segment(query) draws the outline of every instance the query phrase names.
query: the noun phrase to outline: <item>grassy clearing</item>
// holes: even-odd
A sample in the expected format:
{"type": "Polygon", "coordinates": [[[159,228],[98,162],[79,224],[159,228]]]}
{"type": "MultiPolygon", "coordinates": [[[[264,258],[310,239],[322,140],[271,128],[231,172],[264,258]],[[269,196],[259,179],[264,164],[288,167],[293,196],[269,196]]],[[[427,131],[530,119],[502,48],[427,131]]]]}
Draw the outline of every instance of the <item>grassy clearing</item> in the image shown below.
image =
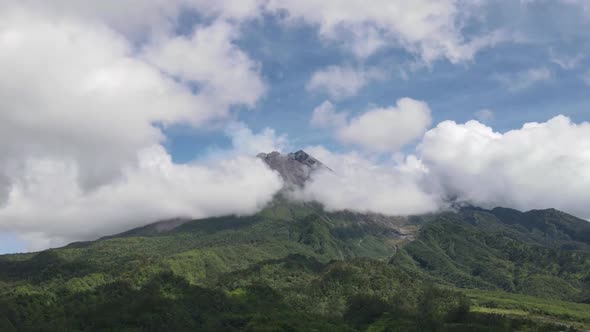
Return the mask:
{"type": "Polygon", "coordinates": [[[576,303],[535,297],[526,295],[501,292],[477,290],[467,290],[466,295],[472,299],[473,305],[471,310],[475,312],[532,318],[536,320],[543,320],[562,323],[583,329],[590,329],[590,304],[576,303]]]}

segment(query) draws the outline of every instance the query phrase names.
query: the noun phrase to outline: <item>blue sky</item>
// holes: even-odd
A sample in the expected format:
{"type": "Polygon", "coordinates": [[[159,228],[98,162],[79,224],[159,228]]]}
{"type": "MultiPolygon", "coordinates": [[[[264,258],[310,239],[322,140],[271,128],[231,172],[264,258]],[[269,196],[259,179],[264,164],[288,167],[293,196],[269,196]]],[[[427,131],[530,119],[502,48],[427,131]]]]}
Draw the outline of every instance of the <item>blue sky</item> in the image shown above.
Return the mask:
{"type": "Polygon", "coordinates": [[[342,181],[322,182],[343,193],[339,202],[312,188],[304,194],[336,210],[357,198],[355,187],[387,197],[384,207],[375,205],[369,211],[392,214],[412,214],[440,209],[442,197],[455,196],[482,206],[503,205],[523,209],[554,206],[583,217],[590,217],[581,193],[590,192],[588,145],[590,113],[590,4],[581,0],[477,1],[326,1],[262,0],[205,2],[201,1],[147,1],[136,7],[124,1],[115,7],[90,1],[64,2],[59,4],[10,1],[0,6],[0,44],[8,55],[0,59],[0,68],[6,75],[0,81],[0,130],[5,133],[0,148],[0,253],[35,250],[108,235],[163,218],[185,215],[197,218],[230,213],[254,213],[270,199],[281,184],[256,161],[242,159],[262,151],[310,149],[327,161],[342,165],[342,181]],[[397,193],[371,182],[371,173],[403,188],[397,193]],[[245,162],[253,174],[231,173],[230,168],[245,162]],[[314,122],[321,105],[330,105],[323,122],[314,122]],[[252,201],[233,193],[240,190],[260,193],[252,201]],[[562,192],[547,194],[558,181],[563,181],[562,192]],[[540,129],[520,128],[529,122],[543,123],[540,129]],[[411,202],[398,197],[408,192],[415,193],[411,202]],[[197,189],[179,188],[186,183],[198,183],[197,189]],[[553,173],[556,166],[572,176],[553,173]],[[464,124],[473,119],[480,124],[464,124]]]}
{"type": "Polygon", "coordinates": [[[8,233],[0,234],[0,253],[17,253],[26,251],[26,244],[22,240],[18,239],[15,234],[8,233]]]}
{"type": "MultiPolygon", "coordinates": [[[[335,43],[322,40],[314,27],[306,25],[285,25],[272,15],[244,26],[238,44],[254,59],[260,63],[262,76],[270,88],[252,110],[239,112],[236,118],[257,131],[269,126],[293,139],[294,149],[310,145],[325,144],[335,149],[341,149],[328,132],[309,127],[310,113],[325,100],[331,100],[338,109],[357,114],[364,112],[372,105],[389,106],[399,98],[407,96],[428,102],[432,109],[433,123],[448,120],[463,122],[476,118],[476,112],[485,109],[493,111],[494,117],[485,121],[498,131],[506,131],[519,128],[526,122],[543,122],[559,114],[566,115],[576,122],[588,121],[590,117],[589,85],[584,80],[584,71],[590,69],[590,59],[585,56],[590,46],[590,39],[585,31],[590,29],[588,14],[573,7],[547,2],[525,6],[512,1],[486,7],[487,26],[512,26],[531,40],[520,42],[506,42],[481,50],[471,60],[456,64],[440,59],[401,76],[401,70],[407,70],[407,63],[420,60],[416,55],[397,48],[385,49],[367,59],[359,60],[335,43]],[[306,85],[313,73],[331,65],[347,65],[360,68],[375,67],[387,73],[385,78],[369,83],[353,96],[335,102],[327,93],[308,91],[306,85]],[[550,73],[550,79],[531,83],[525,87],[512,90],[500,81],[499,77],[516,80],[510,75],[536,68],[546,68],[550,73]],[[555,59],[576,59],[574,68],[564,68],[555,59]]],[[[172,129],[167,132],[169,149],[176,160],[184,162],[193,159],[210,146],[228,147],[231,141],[221,132],[206,132],[183,128],[179,130],[172,129]]],[[[480,21],[464,30],[477,29],[480,21]]],[[[183,22],[189,26],[193,21],[183,22]]]]}

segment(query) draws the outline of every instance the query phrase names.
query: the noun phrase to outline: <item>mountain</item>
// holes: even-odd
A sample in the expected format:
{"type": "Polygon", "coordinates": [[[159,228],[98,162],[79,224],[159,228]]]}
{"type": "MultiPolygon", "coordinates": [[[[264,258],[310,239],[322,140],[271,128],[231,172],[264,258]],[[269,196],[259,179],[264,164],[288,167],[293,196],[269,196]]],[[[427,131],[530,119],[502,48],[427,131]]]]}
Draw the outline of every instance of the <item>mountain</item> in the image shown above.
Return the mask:
{"type": "MultiPolygon", "coordinates": [[[[185,331],[283,331],[558,331],[590,328],[590,223],[553,209],[524,212],[502,208],[489,210],[472,207],[420,216],[395,217],[346,211],[326,212],[320,204],[292,202],[279,195],[269,206],[253,216],[229,216],[196,220],[175,219],[156,223],[94,241],[74,243],[65,247],[36,253],[0,256],[0,331],[158,331],[162,330],[185,331]]],[[[258,155],[293,185],[303,185],[311,172],[327,166],[302,151],[286,155],[275,153],[258,155]]]]}
{"type": "Polygon", "coordinates": [[[261,153],[256,156],[261,159],[272,169],[278,172],[287,184],[302,187],[313,172],[321,169],[330,170],[329,168],[319,161],[302,150],[297,151],[297,152],[284,155],[276,151],[269,153],[261,153]]]}
{"type": "Polygon", "coordinates": [[[459,287],[500,290],[548,298],[590,303],[590,243],[586,236],[590,228],[588,222],[553,209],[543,210],[535,210],[523,213],[512,209],[498,208],[487,210],[470,208],[454,213],[444,213],[437,215],[435,221],[428,223],[421,229],[416,241],[408,244],[394,258],[393,264],[404,265],[440,282],[447,282],[459,287]]]}

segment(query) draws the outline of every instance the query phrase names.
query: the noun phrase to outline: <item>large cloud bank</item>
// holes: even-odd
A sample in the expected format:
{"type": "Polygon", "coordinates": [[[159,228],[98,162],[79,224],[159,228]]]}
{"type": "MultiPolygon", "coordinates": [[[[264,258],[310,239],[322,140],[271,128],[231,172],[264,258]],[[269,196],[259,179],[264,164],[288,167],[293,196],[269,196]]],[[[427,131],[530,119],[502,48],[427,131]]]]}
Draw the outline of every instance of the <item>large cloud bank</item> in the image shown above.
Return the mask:
{"type": "Polygon", "coordinates": [[[563,116],[557,116],[543,123],[525,123],[522,128],[500,133],[475,120],[460,124],[450,121],[441,122],[434,128],[426,132],[420,141],[414,154],[405,156],[399,153],[393,155],[391,159],[382,160],[366,153],[334,154],[324,149],[311,147],[309,151],[327,164],[334,171],[317,173],[303,191],[295,195],[300,199],[321,201],[328,209],[335,210],[345,209],[376,212],[386,214],[409,214],[431,212],[447,207],[452,203],[465,203],[489,208],[501,206],[527,210],[553,207],[576,215],[583,218],[590,218],[590,129],[590,123],[585,122],[578,124],[563,116]]]}
{"type": "Polygon", "coordinates": [[[435,128],[426,133],[419,147],[419,153],[423,162],[428,168],[433,179],[442,185],[445,191],[461,200],[488,207],[499,206],[508,206],[523,209],[532,209],[553,207],[570,212],[585,218],[590,218],[590,207],[587,202],[590,197],[590,122],[576,124],[564,116],[557,116],[544,123],[527,123],[522,128],[502,133],[495,132],[490,128],[476,121],[459,124],[449,121],[442,122],[435,128]]]}
{"type": "Polygon", "coordinates": [[[223,126],[223,121],[231,118],[231,106],[253,107],[266,90],[258,64],[233,43],[239,31],[235,22],[221,17],[196,27],[186,36],[169,35],[165,24],[159,25],[162,13],[152,11],[153,7],[137,8],[147,15],[140,20],[127,22],[116,15],[124,15],[125,10],[94,2],[79,6],[67,1],[59,1],[50,6],[44,1],[9,2],[0,3],[0,170],[0,231],[16,232],[32,240],[32,249],[62,244],[68,241],[90,239],[163,218],[175,216],[203,217],[232,213],[240,214],[253,213],[267,203],[281,186],[281,180],[264,165],[253,157],[248,147],[262,143],[267,148],[280,140],[271,129],[255,134],[237,125],[223,126]],[[163,146],[166,127],[181,124],[197,128],[214,125],[228,128],[227,135],[239,139],[232,150],[215,158],[215,162],[204,160],[182,165],[174,163],[163,146]],[[130,38],[146,22],[154,27],[153,34],[138,48],[130,38]],[[79,11],[95,6],[97,11],[79,11]]]}
{"type": "Polygon", "coordinates": [[[18,164],[31,157],[56,157],[73,160],[80,166],[79,177],[84,186],[92,187],[114,178],[119,172],[121,163],[129,161],[139,149],[161,142],[165,138],[156,123],[166,126],[178,123],[188,123],[194,126],[200,126],[217,119],[227,117],[231,105],[252,105],[263,93],[264,87],[256,67],[250,59],[232,44],[232,27],[223,23],[214,23],[210,26],[197,27],[191,39],[173,39],[149,46],[144,55],[135,55],[131,44],[122,36],[104,26],[66,17],[53,17],[45,13],[40,13],[14,8],[0,12],[0,73],[0,155],[0,175],[8,168],[19,169],[18,164]],[[200,88],[196,93],[190,86],[172,79],[171,74],[199,84],[200,88]],[[178,55],[179,49],[192,60],[188,64],[178,55]],[[186,65],[181,69],[171,66],[173,61],[181,61],[186,65]],[[218,68],[214,74],[205,70],[212,67],[218,68]],[[143,61],[144,57],[154,61],[143,61]]]}
{"type": "Polygon", "coordinates": [[[34,239],[33,249],[59,245],[74,240],[92,239],[98,235],[112,234],[174,216],[196,218],[234,214],[251,214],[261,209],[283,185],[278,175],[270,171],[260,160],[250,157],[236,157],[210,163],[174,164],[168,154],[159,145],[139,151],[138,164],[123,168],[123,176],[88,193],[78,185],[78,166],[74,163],[48,159],[28,160],[23,171],[25,175],[13,183],[7,200],[0,210],[1,229],[16,231],[34,239]]]}
{"type": "Polygon", "coordinates": [[[335,211],[344,210],[378,213],[389,215],[406,215],[426,213],[438,210],[443,203],[437,193],[429,192],[422,182],[427,174],[422,164],[413,156],[401,161],[392,160],[384,162],[368,159],[358,153],[349,153],[343,154],[333,153],[321,147],[309,147],[307,151],[329,166],[331,171],[323,170],[313,174],[310,180],[301,191],[297,191],[293,193],[295,199],[321,202],[327,210],[335,211]]]}

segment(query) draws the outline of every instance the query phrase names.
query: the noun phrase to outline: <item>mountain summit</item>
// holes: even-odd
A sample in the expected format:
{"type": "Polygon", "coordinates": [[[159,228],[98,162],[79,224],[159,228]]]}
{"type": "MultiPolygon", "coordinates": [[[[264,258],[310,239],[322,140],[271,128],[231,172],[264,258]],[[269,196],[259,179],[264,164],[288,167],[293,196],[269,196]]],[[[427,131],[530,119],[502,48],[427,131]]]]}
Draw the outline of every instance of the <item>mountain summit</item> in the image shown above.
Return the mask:
{"type": "Polygon", "coordinates": [[[302,150],[297,151],[297,152],[285,154],[275,151],[268,153],[261,153],[256,156],[262,159],[270,168],[278,172],[286,183],[298,186],[303,186],[313,172],[320,169],[331,170],[321,162],[302,150]]]}

